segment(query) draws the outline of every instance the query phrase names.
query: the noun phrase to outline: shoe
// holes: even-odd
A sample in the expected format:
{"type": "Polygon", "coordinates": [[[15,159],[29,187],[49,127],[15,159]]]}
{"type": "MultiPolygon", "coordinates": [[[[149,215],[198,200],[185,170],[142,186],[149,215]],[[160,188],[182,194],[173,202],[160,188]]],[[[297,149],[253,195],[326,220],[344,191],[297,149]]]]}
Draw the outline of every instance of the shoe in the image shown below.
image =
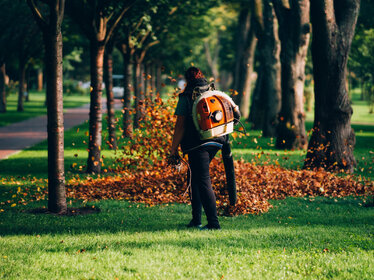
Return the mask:
{"type": "Polygon", "coordinates": [[[206,225],[205,226],[200,228],[200,230],[204,231],[207,230],[221,230],[221,228],[218,224],[218,226],[214,226],[206,225]]]}
{"type": "Polygon", "coordinates": [[[188,229],[189,228],[201,228],[202,226],[202,224],[200,223],[196,223],[192,220],[191,222],[190,220],[190,223],[186,225],[188,229]]]}

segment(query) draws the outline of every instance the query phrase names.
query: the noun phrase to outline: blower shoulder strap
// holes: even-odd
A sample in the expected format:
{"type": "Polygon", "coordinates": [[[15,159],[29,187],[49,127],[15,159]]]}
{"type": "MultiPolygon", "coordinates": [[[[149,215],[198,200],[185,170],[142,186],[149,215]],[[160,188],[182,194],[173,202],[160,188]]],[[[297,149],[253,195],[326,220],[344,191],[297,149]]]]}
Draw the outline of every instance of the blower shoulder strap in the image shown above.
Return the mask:
{"type": "Polygon", "coordinates": [[[206,92],[215,90],[215,86],[214,83],[213,83],[202,86],[196,86],[193,90],[192,96],[192,100],[194,100],[198,97],[206,92]]]}

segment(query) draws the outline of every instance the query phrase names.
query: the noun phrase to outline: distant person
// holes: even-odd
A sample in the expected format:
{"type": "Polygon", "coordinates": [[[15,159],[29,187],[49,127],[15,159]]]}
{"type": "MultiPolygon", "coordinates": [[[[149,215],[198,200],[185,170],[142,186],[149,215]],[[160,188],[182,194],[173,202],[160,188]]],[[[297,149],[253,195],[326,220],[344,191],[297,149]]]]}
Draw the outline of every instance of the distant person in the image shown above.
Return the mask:
{"type": "MultiPolygon", "coordinates": [[[[175,126],[173,139],[170,153],[170,157],[178,156],[178,148],[180,144],[184,154],[188,154],[188,158],[191,171],[191,193],[192,219],[187,226],[196,228],[213,230],[221,228],[217,217],[216,200],[215,194],[212,188],[209,170],[210,163],[218,151],[222,148],[222,155],[231,159],[232,162],[231,152],[228,135],[223,136],[207,140],[200,140],[199,133],[194,125],[192,117],[192,111],[193,99],[192,94],[195,87],[206,86],[208,83],[203,74],[197,67],[190,67],[185,74],[185,78],[187,83],[184,91],[180,94],[177,106],[175,112],[177,119],[175,126]],[[202,207],[204,208],[208,223],[206,226],[202,227],[201,221],[202,207]]],[[[233,175],[233,164],[231,165],[233,175]]]]}

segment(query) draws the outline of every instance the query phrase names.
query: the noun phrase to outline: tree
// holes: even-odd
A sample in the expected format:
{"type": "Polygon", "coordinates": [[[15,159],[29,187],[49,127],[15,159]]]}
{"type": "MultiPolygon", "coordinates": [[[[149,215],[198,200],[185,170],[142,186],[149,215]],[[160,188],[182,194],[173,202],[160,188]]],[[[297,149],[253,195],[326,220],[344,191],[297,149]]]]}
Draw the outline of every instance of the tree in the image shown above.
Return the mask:
{"type": "Polygon", "coordinates": [[[113,55],[114,41],[113,36],[108,42],[106,48],[104,56],[104,80],[106,92],[107,102],[107,123],[109,138],[108,142],[111,149],[117,149],[116,133],[115,114],[114,102],[113,83],[113,55]]]}
{"type": "Polygon", "coordinates": [[[279,36],[281,43],[281,51],[280,55],[281,63],[281,86],[282,92],[281,109],[279,115],[279,123],[277,129],[276,147],[283,149],[304,149],[307,145],[307,138],[305,130],[305,117],[303,99],[303,95],[305,75],[305,62],[309,43],[310,29],[309,0],[273,0],[275,10],[279,24],[279,36]]]}
{"type": "Polygon", "coordinates": [[[258,40],[258,49],[257,47],[259,65],[258,68],[258,75],[255,89],[253,94],[249,121],[252,121],[254,129],[262,129],[264,137],[276,137],[276,128],[278,124],[278,114],[280,109],[281,91],[280,74],[281,76],[280,61],[280,44],[278,36],[278,25],[274,10],[272,3],[266,0],[263,0],[261,12],[257,24],[256,32],[258,40]]]}
{"type": "Polygon", "coordinates": [[[89,123],[89,153],[87,163],[87,173],[100,173],[101,171],[102,119],[102,90],[104,53],[106,45],[112,36],[116,28],[123,18],[126,12],[136,0],[116,2],[118,1],[95,0],[93,1],[75,0],[67,0],[67,12],[79,25],[84,33],[90,41],[90,61],[91,85],[89,123]]]}
{"type": "Polygon", "coordinates": [[[349,98],[346,83],[347,67],[348,55],[353,37],[358,15],[360,0],[316,0],[311,2],[311,18],[313,30],[312,53],[315,95],[315,117],[313,127],[313,132],[309,143],[305,166],[306,168],[320,167],[337,170],[343,170],[352,172],[356,163],[353,153],[355,142],[355,135],[351,126],[350,120],[353,112],[349,98]]]}
{"type": "MultiPolygon", "coordinates": [[[[142,47],[144,42],[149,35],[146,30],[141,27],[145,18],[144,14],[145,10],[143,5],[137,5],[129,12],[127,21],[122,23],[119,30],[116,42],[116,46],[122,55],[123,59],[124,78],[123,81],[124,86],[123,107],[123,137],[132,137],[133,129],[133,122],[131,118],[132,114],[131,101],[131,84],[133,84],[135,98],[139,97],[138,84],[140,81],[140,68],[137,74],[138,76],[133,75],[134,81],[131,81],[131,66],[135,64],[134,59],[134,55],[138,47],[142,47]]],[[[139,110],[138,105],[138,100],[135,101],[135,110],[139,110]]],[[[138,121],[135,117],[134,124],[138,121]]]]}
{"type": "Polygon", "coordinates": [[[255,27],[256,15],[255,11],[256,7],[256,2],[252,0],[247,7],[244,3],[241,7],[238,20],[238,33],[236,37],[236,54],[234,78],[234,84],[233,88],[239,93],[235,97],[235,102],[239,105],[241,113],[244,118],[248,118],[249,114],[250,98],[252,82],[251,80],[253,71],[254,57],[257,41],[255,34],[255,27]]]}
{"type": "Polygon", "coordinates": [[[123,134],[122,132],[123,137],[132,137],[132,132],[133,130],[131,118],[131,89],[130,85],[131,71],[131,64],[132,51],[130,48],[130,40],[128,28],[122,27],[121,32],[122,39],[117,42],[117,49],[121,52],[123,59],[123,67],[124,71],[123,73],[124,77],[123,82],[124,87],[123,104],[123,134]]]}
{"type": "Polygon", "coordinates": [[[48,104],[47,109],[47,114],[48,122],[47,126],[48,136],[48,208],[50,212],[61,214],[65,214],[67,210],[65,187],[64,160],[64,136],[63,113],[63,90],[62,48],[63,44],[62,42],[61,25],[63,20],[65,0],[52,0],[48,2],[49,16],[43,15],[34,0],[26,0],[35,18],[37,23],[42,31],[45,49],[45,54],[46,82],[47,100],[48,104]]]}

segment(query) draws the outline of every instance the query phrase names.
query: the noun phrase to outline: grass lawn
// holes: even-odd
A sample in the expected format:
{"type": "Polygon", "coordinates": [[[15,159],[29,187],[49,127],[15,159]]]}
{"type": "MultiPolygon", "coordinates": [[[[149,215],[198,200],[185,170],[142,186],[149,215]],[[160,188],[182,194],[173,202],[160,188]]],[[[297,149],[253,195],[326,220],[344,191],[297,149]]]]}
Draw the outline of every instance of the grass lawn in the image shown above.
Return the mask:
{"type": "MultiPolygon", "coordinates": [[[[150,207],[125,201],[69,202],[70,207],[93,206],[102,210],[95,214],[63,217],[30,213],[30,210],[46,206],[46,201],[33,202],[26,205],[13,205],[9,203],[19,187],[32,193],[31,177],[47,178],[47,143],[43,142],[29,149],[0,162],[0,279],[247,279],[374,279],[374,207],[365,207],[362,197],[332,198],[290,198],[280,201],[271,201],[273,208],[267,213],[260,215],[246,215],[235,217],[220,217],[222,231],[203,232],[184,228],[190,219],[190,206],[181,204],[165,205],[150,207]]],[[[233,140],[235,158],[242,157],[249,161],[278,163],[286,168],[301,168],[305,152],[274,150],[272,139],[261,137],[260,131],[249,131],[251,136],[233,140]]],[[[357,144],[355,150],[355,155],[358,162],[357,174],[373,178],[372,170],[374,157],[374,125],[357,125],[355,127],[357,144]]],[[[86,140],[87,123],[65,133],[65,160],[67,181],[78,173],[70,168],[73,164],[84,165],[87,157],[86,144],[82,143],[86,140]]],[[[113,159],[114,153],[102,147],[108,163],[113,159]]],[[[313,125],[308,121],[308,129],[313,125]]]]}
{"type": "MultiPolygon", "coordinates": [[[[7,98],[7,113],[0,113],[0,127],[4,126],[31,118],[46,114],[48,109],[44,106],[45,100],[45,92],[30,91],[30,101],[24,101],[24,112],[17,112],[18,93],[11,93],[7,98]]],[[[78,107],[83,105],[89,103],[89,95],[64,95],[64,109],[78,107]]]]}

